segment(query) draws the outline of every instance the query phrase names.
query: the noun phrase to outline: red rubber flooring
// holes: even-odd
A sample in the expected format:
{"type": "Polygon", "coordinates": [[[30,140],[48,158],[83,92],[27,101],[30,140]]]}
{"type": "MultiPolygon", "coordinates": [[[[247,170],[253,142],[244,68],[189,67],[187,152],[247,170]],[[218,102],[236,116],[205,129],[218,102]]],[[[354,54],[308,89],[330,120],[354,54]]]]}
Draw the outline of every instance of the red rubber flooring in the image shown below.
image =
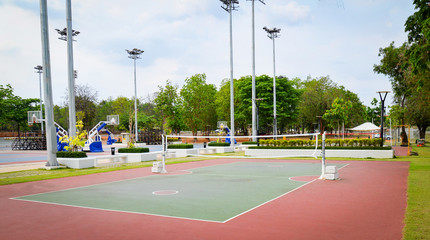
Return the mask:
{"type": "MultiPolygon", "coordinates": [[[[340,170],[341,180],[333,181],[317,180],[295,191],[248,212],[226,223],[216,223],[137,214],[98,210],[22,201],[9,199],[14,197],[120,180],[150,175],[150,168],[136,169],[28,183],[0,186],[0,239],[170,239],[324,239],[402,239],[403,222],[406,206],[407,180],[409,163],[403,162],[355,161],[329,161],[329,163],[348,163],[348,166],[340,170]]],[[[224,163],[243,161],[236,159],[219,159],[172,165],[166,166],[169,172],[224,163]]],[[[275,162],[288,160],[253,160],[275,162]]]]}

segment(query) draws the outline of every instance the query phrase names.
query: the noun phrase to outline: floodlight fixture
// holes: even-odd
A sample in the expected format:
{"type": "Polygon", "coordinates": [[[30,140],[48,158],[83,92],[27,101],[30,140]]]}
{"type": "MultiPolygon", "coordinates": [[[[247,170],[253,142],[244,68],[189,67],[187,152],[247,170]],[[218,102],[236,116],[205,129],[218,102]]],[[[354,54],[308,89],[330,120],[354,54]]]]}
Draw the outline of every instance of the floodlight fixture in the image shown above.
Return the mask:
{"type": "MultiPolygon", "coordinates": [[[[56,30],[59,35],[60,33],[60,37],[57,38],[64,41],[67,41],[67,28],[62,29],[64,30],[54,29],[56,30]]],[[[72,37],[74,37],[80,34],[80,32],[72,29],[72,37]]],[[[73,41],[77,41],[75,40],[73,39],[73,41]]]]}
{"type": "Polygon", "coordinates": [[[239,7],[234,4],[239,4],[239,1],[237,0],[220,0],[223,4],[224,5],[220,7],[222,8],[226,11],[230,13],[231,13],[232,10],[238,10],[236,9],[239,7]]]}
{"type": "Polygon", "coordinates": [[[136,60],[134,59],[140,59],[140,55],[145,51],[135,48],[131,50],[127,50],[126,48],[127,53],[129,54],[129,58],[136,60]]]}
{"type": "Polygon", "coordinates": [[[267,36],[271,39],[280,37],[280,34],[279,34],[281,30],[282,29],[274,28],[270,29],[265,26],[265,27],[262,28],[269,34],[267,36]]]}

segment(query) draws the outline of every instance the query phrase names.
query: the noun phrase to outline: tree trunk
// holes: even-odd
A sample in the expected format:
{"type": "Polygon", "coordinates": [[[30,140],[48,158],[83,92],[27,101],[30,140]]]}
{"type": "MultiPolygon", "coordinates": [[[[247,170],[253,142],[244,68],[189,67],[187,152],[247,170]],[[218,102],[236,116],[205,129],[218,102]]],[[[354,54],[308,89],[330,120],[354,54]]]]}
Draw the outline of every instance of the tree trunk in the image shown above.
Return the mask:
{"type": "Polygon", "coordinates": [[[408,137],[406,133],[405,128],[406,127],[402,126],[402,130],[400,135],[401,139],[401,146],[408,146],[408,137]]]}
{"type": "Polygon", "coordinates": [[[18,138],[20,138],[20,125],[18,121],[17,124],[17,128],[18,134],[18,138]]]}
{"type": "Polygon", "coordinates": [[[425,139],[425,136],[426,130],[428,126],[429,125],[417,125],[419,130],[419,138],[421,139],[425,139]]]}

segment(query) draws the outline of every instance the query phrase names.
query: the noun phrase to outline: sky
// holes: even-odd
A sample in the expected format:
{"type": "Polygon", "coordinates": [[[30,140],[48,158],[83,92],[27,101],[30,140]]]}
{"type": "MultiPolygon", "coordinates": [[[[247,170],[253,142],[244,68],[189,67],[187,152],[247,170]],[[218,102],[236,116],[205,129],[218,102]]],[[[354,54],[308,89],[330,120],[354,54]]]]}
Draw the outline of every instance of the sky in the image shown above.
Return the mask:
{"type": "MultiPolygon", "coordinates": [[[[222,79],[230,79],[229,14],[221,8],[221,2],[217,0],[102,0],[72,0],[72,25],[74,30],[81,31],[74,41],[74,68],[78,73],[76,84],[88,86],[97,93],[99,101],[120,96],[134,98],[134,74],[133,61],[124,49],[138,48],[145,51],[136,62],[137,86],[137,97],[145,101],[169,81],[182,88],[186,78],[196,74],[206,73],[207,83],[215,84],[219,89],[222,79]]],[[[373,73],[373,65],[380,63],[379,48],[386,47],[393,41],[397,47],[407,40],[404,25],[407,18],[414,13],[413,1],[401,0],[265,0],[265,5],[256,0],[255,8],[256,76],[266,74],[273,77],[273,44],[262,27],[281,28],[280,37],[275,39],[276,75],[282,75],[291,79],[297,77],[303,80],[310,76],[314,78],[329,76],[332,81],[357,94],[363,104],[369,106],[373,98],[380,99],[376,91],[391,90],[391,85],[387,76],[373,73]]],[[[23,98],[39,98],[39,77],[33,68],[37,65],[42,65],[39,0],[0,0],[0,85],[11,84],[15,94],[23,98]]],[[[64,0],[48,0],[48,16],[53,98],[54,104],[65,105],[67,90],[67,42],[58,39],[59,35],[55,30],[66,27],[66,5],[64,0]]],[[[233,65],[234,79],[252,74],[252,1],[239,0],[239,9],[233,12],[233,65]]],[[[386,105],[391,105],[391,94],[387,99],[386,105]]]]}

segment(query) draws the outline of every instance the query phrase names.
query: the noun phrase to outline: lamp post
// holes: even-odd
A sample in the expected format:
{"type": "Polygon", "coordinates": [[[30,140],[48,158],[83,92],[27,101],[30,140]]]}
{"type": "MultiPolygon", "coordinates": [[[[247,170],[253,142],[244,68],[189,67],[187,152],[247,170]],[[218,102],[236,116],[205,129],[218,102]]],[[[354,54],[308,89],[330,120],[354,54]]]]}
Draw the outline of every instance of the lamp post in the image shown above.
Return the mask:
{"type": "Polygon", "coordinates": [[[230,19],[230,114],[231,128],[230,126],[231,133],[231,137],[233,145],[234,145],[234,137],[235,133],[234,122],[234,90],[233,69],[233,49],[232,28],[232,12],[233,10],[237,10],[238,6],[235,6],[235,4],[239,4],[238,0],[220,0],[223,4],[222,8],[229,13],[230,19]]]}
{"type": "MultiPolygon", "coordinates": [[[[42,85],[41,76],[43,72],[43,67],[41,65],[37,65],[34,69],[38,70],[35,72],[39,74],[39,81],[40,97],[40,104],[41,118],[44,119],[43,115],[42,94],[42,85]]],[[[44,134],[43,123],[43,119],[41,122],[41,131],[42,135],[44,134]]]]}
{"type": "MultiPolygon", "coordinates": [[[[255,100],[254,98],[254,103],[256,106],[256,134],[255,136],[258,136],[259,135],[259,113],[260,101],[262,101],[265,99],[263,98],[256,98],[255,100]]],[[[256,142],[257,140],[257,146],[259,146],[259,138],[257,137],[256,142]]]]}
{"type": "Polygon", "coordinates": [[[135,121],[135,140],[137,143],[138,139],[138,130],[137,111],[137,96],[136,77],[136,59],[140,59],[140,55],[145,51],[135,48],[131,50],[126,50],[129,55],[128,57],[134,60],[134,89],[135,97],[134,101],[135,121]]]}
{"type": "Polygon", "coordinates": [[[273,109],[274,107],[273,114],[274,117],[273,122],[273,134],[276,135],[277,135],[277,122],[276,103],[276,74],[275,55],[275,38],[277,38],[281,35],[277,35],[280,33],[281,29],[274,28],[272,29],[268,29],[267,27],[263,27],[263,28],[267,33],[269,38],[272,39],[273,43],[273,69],[274,73],[273,78],[273,109]]]}
{"type": "MultiPolygon", "coordinates": [[[[255,0],[249,0],[247,1],[252,1],[252,101],[252,135],[255,136],[258,134],[256,124],[256,103],[255,98],[256,100],[256,95],[255,84],[256,86],[255,77],[255,24],[254,5],[255,0]]],[[[257,0],[259,1],[265,5],[264,1],[262,0],[257,0]]],[[[254,141],[256,140],[255,138],[254,141]]]]}
{"type": "Polygon", "coordinates": [[[391,92],[389,91],[378,91],[377,93],[379,94],[381,101],[381,123],[380,136],[382,140],[381,143],[381,147],[383,147],[384,139],[383,133],[384,117],[384,104],[387,94],[391,92]]]}
{"type": "Polygon", "coordinates": [[[47,5],[47,0],[40,0],[40,13],[41,35],[42,50],[43,70],[43,76],[45,108],[46,131],[47,149],[47,158],[48,160],[46,164],[47,167],[54,167],[59,166],[56,156],[57,149],[56,142],[56,132],[54,122],[53,105],[52,92],[51,69],[50,57],[49,42],[48,20],[47,5]]]}
{"type": "Polygon", "coordinates": [[[67,28],[62,29],[64,30],[55,29],[60,35],[59,39],[67,42],[68,69],[68,88],[69,94],[68,92],[69,110],[69,136],[76,136],[76,124],[75,101],[75,82],[73,66],[73,41],[76,41],[72,38],[76,36],[81,33],[72,29],[71,8],[71,0],[66,0],[67,25],[67,28]]]}

